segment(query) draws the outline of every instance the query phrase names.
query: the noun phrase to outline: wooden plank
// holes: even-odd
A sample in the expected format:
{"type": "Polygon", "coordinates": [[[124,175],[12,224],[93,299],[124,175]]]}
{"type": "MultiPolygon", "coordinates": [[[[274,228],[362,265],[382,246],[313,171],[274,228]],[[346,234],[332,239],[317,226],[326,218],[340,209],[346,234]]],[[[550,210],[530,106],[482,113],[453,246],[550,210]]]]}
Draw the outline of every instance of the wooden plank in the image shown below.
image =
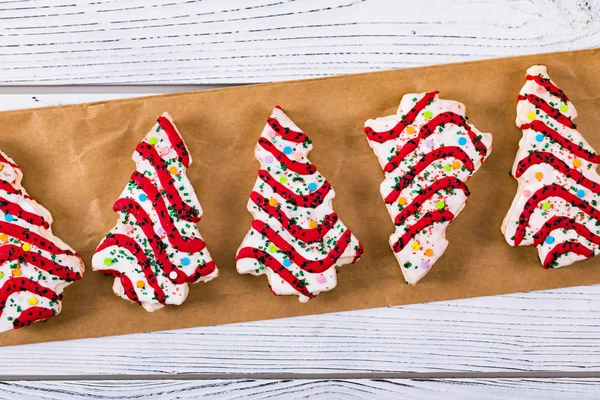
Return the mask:
{"type": "Polygon", "coordinates": [[[509,0],[490,2],[485,0],[455,1],[422,0],[418,1],[354,0],[302,1],[247,0],[226,1],[147,0],[76,2],[61,0],[11,0],[0,3],[0,84],[23,85],[138,83],[248,83],[350,73],[599,46],[600,40],[600,5],[597,1],[509,0]]]}
{"type": "Polygon", "coordinates": [[[254,399],[263,398],[276,399],[283,398],[287,400],[308,398],[315,399],[349,398],[356,399],[397,399],[401,396],[407,396],[411,399],[437,399],[442,398],[446,400],[526,398],[532,400],[548,400],[574,398],[579,400],[596,399],[600,390],[600,379],[565,378],[559,379],[471,379],[415,380],[404,379],[376,380],[210,380],[188,381],[165,380],[155,381],[30,381],[0,382],[0,397],[4,398],[29,400],[33,398],[42,400],[87,399],[179,399],[214,398],[223,399],[254,399]]]}

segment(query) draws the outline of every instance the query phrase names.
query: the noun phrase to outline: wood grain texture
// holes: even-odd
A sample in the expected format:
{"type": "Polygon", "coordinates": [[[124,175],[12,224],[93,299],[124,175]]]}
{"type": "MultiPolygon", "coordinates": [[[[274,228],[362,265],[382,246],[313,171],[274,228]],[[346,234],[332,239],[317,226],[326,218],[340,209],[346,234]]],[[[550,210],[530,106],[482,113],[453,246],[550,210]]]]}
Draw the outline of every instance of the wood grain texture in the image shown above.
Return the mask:
{"type": "Polygon", "coordinates": [[[468,0],[445,1],[435,0],[232,0],[228,1],[208,0],[138,0],[120,1],[11,0],[0,2],[0,84],[12,85],[178,83],[248,83],[350,73],[599,46],[600,40],[600,3],[596,0],[506,0],[502,1],[468,0]]]}
{"type": "Polygon", "coordinates": [[[407,395],[409,399],[424,399],[441,398],[449,400],[485,399],[490,400],[510,399],[551,400],[572,398],[580,400],[596,399],[600,388],[600,379],[471,379],[415,380],[402,379],[386,380],[234,380],[179,381],[173,380],[149,381],[36,381],[0,382],[0,399],[29,400],[33,398],[43,400],[88,399],[150,399],[157,400],[214,398],[231,400],[240,399],[328,399],[397,399],[407,395]]]}

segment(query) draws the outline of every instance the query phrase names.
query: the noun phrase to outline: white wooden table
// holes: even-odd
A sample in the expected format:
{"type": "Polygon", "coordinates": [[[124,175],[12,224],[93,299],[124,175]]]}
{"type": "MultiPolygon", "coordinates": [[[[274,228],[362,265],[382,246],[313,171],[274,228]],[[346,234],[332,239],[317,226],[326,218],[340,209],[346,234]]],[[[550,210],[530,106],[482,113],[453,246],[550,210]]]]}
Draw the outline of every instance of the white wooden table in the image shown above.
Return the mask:
{"type": "MultiPolygon", "coordinates": [[[[0,398],[33,399],[193,398],[211,395],[217,398],[399,398],[468,398],[589,399],[600,397],[600,285],[548,291],[203,328],[67,342],[0,348],[0,398]]],[[[600,45],[600,0],[419,0],[226,0],[0,0],[0,109],[12,109],[133,96],[221,85],[283,80],[552,51],[596,47],[600,45]],[[158,86],[116,87],[125,84],[158,86]]]]}

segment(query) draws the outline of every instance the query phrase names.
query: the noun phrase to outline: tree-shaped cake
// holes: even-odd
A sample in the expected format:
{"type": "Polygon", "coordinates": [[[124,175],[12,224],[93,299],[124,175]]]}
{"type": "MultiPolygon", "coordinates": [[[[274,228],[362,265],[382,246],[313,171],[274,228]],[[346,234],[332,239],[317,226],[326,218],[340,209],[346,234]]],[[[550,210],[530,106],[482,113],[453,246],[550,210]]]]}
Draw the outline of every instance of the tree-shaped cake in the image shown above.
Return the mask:
{"type": "Polygon", "coordinates": [[[577,116],[577,111],[566,95],[549,77],[544,66],[532,66],[527,71],[525,84],[518,95],[516,124],[522,129],[523,135],[513,168],[512,174],[518,181],[517,193],[502,226],[502,230],[508,243],[514,246],[533,245],[537,247],[540,260],[545,268],[556,268],[569,265],[575,262],[593,257],[600,247],[600,211],[598,207],[600,188],[600,177],[597,173],[600,157],[578,131],[573,121],[577,116]]]}
{"type": "Polygon", "coordinates": [[[443,254],[448,245],[444,232],[450,223],[463,209],[470,193],[465,183],[480,167],[491,152],[492,135],[482,133],[466,121],[464,104],[455,101],[439,99],[437,91],[427,93],[404,95],[396,115],[366,121],[365,132],[385,174],[385,178],[380,187],[381,194],[396,227],[395,231],[390,237],[390,244],[407,282],[414,285],[429,272],[432,266],[443,254]]]}
{"type": "Polygon", "coordinates": [[[117,223],[100,243],[92,259],[92,269],[115,276],[113,288],[116,295],[141,305],[148,311],[153,311],[169,304],[181,305],[188,295],[188,283],[206,282],[219,275],[196,225],[202,215],[202,209],[191,184],[186,175],[186,171],[192,161],[189,151],[169,115],[165,113],[137,147],[132,157],[137,167],[112,209],[120,215],[117,223]]]}
{"type": "Polygon", "coordinates": [[[272,291],[276,295],[298,295],[301,302],[306,302],[321,292],[332,290],[337,284],[337,266],[356,262],[363,252],[362,245],[332,210],[332,203],[335,193],[331,186],[306,157],[312,148],[311,141],[280,108],[276,106],[262,133],[255,149],[255,156],[261,165],[255,185],[249,199],[248,208],[254,220],[237,253],[237,269],[239,273],[258,275],[266,274],[272,291]]]}
{"type": "Polygon", "coordinates": [[[0,332],[19,328],[40,320],[44,320],[59,314],[61,310],[62,291],[74,281],[81,279],[84,271],[84,263],[76,252],[52,233],[51,226],[53,222],[51,213],[30,197],[21,185],[23,174],[21,168],[0,150],[0,332]]]}

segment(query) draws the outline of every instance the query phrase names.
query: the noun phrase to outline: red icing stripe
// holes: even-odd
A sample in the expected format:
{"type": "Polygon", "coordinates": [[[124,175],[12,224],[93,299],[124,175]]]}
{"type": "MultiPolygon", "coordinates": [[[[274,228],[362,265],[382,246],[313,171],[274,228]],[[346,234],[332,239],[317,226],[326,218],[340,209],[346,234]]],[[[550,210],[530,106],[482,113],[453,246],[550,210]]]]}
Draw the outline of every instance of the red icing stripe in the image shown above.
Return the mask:
{"type": "Polygon", "coordinates": [[[534,236],[534,245],[538,246],[542,244],[552,231],[557,229],[574,230],[577,234],[594,243],[600,246],[600,237],[592,232],[582,224],[578,223],[575,219],[564,216],[555,216],[548,220],[544,224],[534,236]]]}
{"type": "MultiPolygon", "coordinates": [[[[114,246],[125,249],[137,259],[138,264],[141,268],[149,285],[154,291],[156,300],[162,304],[165,304],[166,300],[165,294],[159,284],[150,261],[146,256],[138,243],[129,237],[121,234],[116,234],[106,237],[105,239],[98,247],[96,251],[97,252],[109,247],[114,246]]],[[[131,288],[126,288],[126,293],[131,289],[133,289],[133,285],[131,288]]],[[[128,295],[130,299],[132,298],[128,295]]]]}
{"type": "Polygon", "coordinates": [[[177,154],[180,162],[187,168],[190,162],[189,159],[189,154],[181,136],[177,131],[170,121],[167,118],[160,116],[157,121],[160,127],[164,130],[167,135],[172,147],[173,147],[177,154]]]}
{"type": "Polygon", "coordinates": [[[8,182],[4,180],[0,180],[0,190],[4,191],[10,194],[13,194],[24,197],[31,200],[34,199],[30,196],[25,194],[20,190],[15,188],[8,182]]]}
{"type": "Polygon", "coordinates": [[[0,153],[0,163],[3,163],[9,165],[14,168],[19,170],[21,169],[17,164],[10,161],[0,153]]]}
{"type": "Polygon", "coordinates": [[[527,100],[537,108],[541,109],[543,111],[558,122],[572,129],[576,129],[576,124],[569,118],[561,113],[560,110],[553,107],[541,98],[535,95],[531,94],[524,95],[519,95],[517,101],[527,100]]]}
{"type": "Polygon", "coordinates": [[[350,230],[346,230],[337,241],[335,245],[323,259],[317,260],[307,260],[295,250],[293,246],[280,236],[276,232],[263,222],[259,220],[254,220],[251,225],[256,231],[265,236],[289,257],[291,261],[303,270],[310,273],[323,273],[334,265],[344,252],[348,246],[352,238],[350,230]]]}
{"type": "Polygon", "coordinates": [[[376,132],[370,127],[365,127],[364,131],[369,140],[382,143],[398,138],[405,128],[411,124],[422,110],[433,101],[438,92],[437,90],[424,95],[415,105],[402,119],[402,120],[391,129],[387,131],[380,132],[376,132]]]}
{"type": "Polygon", "coordinates": [[[80,271],[74,271],[47,258],[35,252],[29,251],[25,251],[19,246],[8,244],[4,245],[0,246],[0,265],[8,261],[15,261],[26,262],[59,278],[68,282],[76,281],[82,278],[80,271]]]}
{"type": "Polygon", "coordinates": [[[311,193],[305,194],[297,194],[293,192],[273,178],[267,170],[259,170],[258,174],[259,178],[272,188],[273,192],[278,194],[291,204],[294,205],[307,208],[315,208],[321,205],[331,188],[330,184],[328,182],[324,182],[318,189],[311,193]]]}
{"type": "Polygon", "coordinates": [[[317,171],[315,166],[310,163],[303,163],[293,160],[291,160],[282,152],[271,142],[265,138],[261,137],[258,142],[265,150],[269,152],[281,163],[285,165],[288,169],[301,175],[312,175],[317,171]]]}
{"type": "MultiPolygon", "coordinates": [[[[172,224],[172,222],[168,216],[168,213],[165,208],[162,210],[157,209],[161,225],[169,228],[164,230],[166,230],[169,243],[176,249],[182,252],[193,253],[201,251],[205,248],[205,242],[198,238],[191,237],[184,239],[176,228],[172,224]]],[[[138,224],[142,229],[148,239],[155,237],[160,241],[160,238],[156,235],[152,221],[144,209],[138,203],[131,199],[121,198],[116,201],[113,207],[113,211],[127,213],[134,216],[138,224]]],[[[149,197],[154,202],[156,200],[149,197]]]]}
{"type": "Polygon", "coordinates": [[[278,208],[269,205],[269,200],[265,198],[257,192],[252,192],[250,198],[255,204],[272,217],[279,221],[282,227],[294,237],[306,243],[311,243],[323,238],[338,221],[338,217],[336,213],[329,214],[324,217],[322,223],[315,228],[307,229],[302,228],[290,219],[278,208]]]}
{"type": "Polygon", "coordinates": [[[552,166],[552,167],[577,183],[589,189],[593,192],[599,194],[600,192],[600,185],[597,183],[587,178],[579,171],[569,166],[563,161],[551,153],[547,152],[539,152],[535,151],[519,162],[515,176],[517,178],[521,177],[531,166],[538,164],[546,164],[552,166]]]}
{"type": "Polygon", "coordinates": [[[23,327],[28,326],[37,321],[45,320],[55,316],[54,311],[50,309],[43,307],[36,306],[25,309],[13,322],[13,326],[15,330],[23,327]]]}
{"type": "Polygon", "coordinates": [[[276,118],[270,117],[267,122],[267,123],[274,131],[285,139],[285,140],[297,143],[302,143],[308,139],[307,135],[300,131],[295,131],[288,128],[282,126],[276,118]]]}
{"type": "Polygon", "coordinates": [[[575,144],[564,137],[554,130],[550,128],[541,121],[535,120],[528,124],[524,124],[519,127],[523,130],[530,129],[543,134],[559,144],[561,147],[565,148],[577,156],[596,164],[600,164],[600,156],[595,153],[575,144]]]}
{"type": "Polygon", "coordinates": [[[424,189],[421,189],[420,194],[413,199],[410,204],[403,208],[401,212],[395,217],[395,224],[400,225],[406,221],[409,217],[419,210],[423,203],[441,190],[458,189],[463,191],[467,198],[470,194],[468,188],[464,182],[454,177],[448,176],[450,177],[445,177],[436,181],[432,184],[424,189]]]}
{"type": "Polygon", "coordinates": [[[463,117],[452,112],[445,112],[437,115],[426,124],[422,126],[417,137],[408,141],[389,162],[385,165],[384,170],[386,172],[392,172],[398,167],[403,159],[417,148],[419,143],[424,139],[435,133],[435,131],[440,125],[451,124],[458,126],[465,129],[472,143],[481,156],[482,161],[487,153],[487,148],[480,140],[478,136],[471,128],[463,117]]]}
{"type": "Polygon", "coordinates": [[[561,256],[567,253],[573,253],[584,256],[589,259],[595,256],[594,251],[584,246],[577,242],[568,241],[559,244],[554,247],[547,255],[544,261],[544,268],[549,269],[554,267],[557,259],[561,256]]]}
{"type": "Polygon", "coordinates": [[[559,88],[553,84],[549,78],[545,78],[539,75],[527,75],[526,78],[528,80],[533,80],[539,85],[544,87],[548,92],[554,96],[559,98],[565,102],[566,104],[569,100],[565,93],[559,88]]]}
{"type": "Polygon", "coordinates": [[[0,316],[6,306],[8,298],[14,293],[25,291],[44,297],[55,302],[60,300],[60,296],[50,289],[41,285],[38,282],[25,277],[18,277],[20,278],[11,277],[5,281],[0,291],[0,316]]]}
{"type": "Polygon", "coordinates": [[[10,223],[0,221],[0,231],[8,235],[16,238],[24,242],[34,245],[40,249],[47,251],[54,254],[62,254],[78,256],[77,254],[69,250],[62,250],[55,245],[46,238],[26,228],[10,223]]]}
{"type": "Polygon", "coordinates": [[[402,236],[394,243],[393,248],[394,252],[398,253],[418,234],[423,230],[436,223],[443,223],[453,221],[454,215],[448,210],[444,209],[438,211],[428,212],[421,217],[415,224],[410,226],[402,236]]]}
{"type": "Polygon", "coordinates": [[[521,243],[525,236],[526,230],[531,216],[539,204],[541,202],[549,197],[558,197],[563,199],[572,206],[578,208],[596,220],[600,220],[600,212],[593,207],[586,201],[579,198],[574,194],[565,188],[556,184],[551,184],[536,191],[527,202],[524,207],[518,221],[518,224],[514,239],[514,245],[517,246],[521,243]]]}
{"type": "Polygon", "coordinates": [[[132,283],[130,279],[125,275],[118,271],[113,269],[107,269],[101,271],[106,274],[111,275],[119,279],[122,285],[126,295],[130,301],[134,302],[138,304],[142,304],[141,303],[138,298],[132,283]]]}
{"type": "Polygon", "coordinates": [[[40,216],[27,211],[18,205],[5,199],[0,196],[0,209],[6,214],[10,214],[15,216],[23,220],[32,225],[41,226],[47,229],[49,228],[49,224],[40,216]]]}
{"type": "Polygon", "coordinates": [[[449,146],[434,150],[424,155],[420,161],[416,164],[395,184],[390,193],[386,196],[385,201],[388,205],[394,203],[398,198],[402,190],[410,185],[415,180],[416,176],[436,160],[452,157],[461,161],[464,166],[471,172],[473,172],[474,166],[471,158],[459,147],[453,146],[449,146]]]}
{"type": "Polygon", "coordinates": [[[277,274],[280,278],[284,280],[298,292],[311,299],[316,296],[308,290],[306,286],[285,267],[269,254],[261,250],[249,247],[245,247],[240,249],[237,255],[236,260],[249,258],[257,261],[277,274]]]}
{"type": "Polygon", "coordinates": [[[164,161],[158,154],[153,146],[142,141],[135,150],[152,165],[155,170],[162,187],[166,193],[166,196],[169,202],[174,208],[179,217],[184,220],[192,222],[196,222],[200,219],[199,214],[199,210],[187,204],[181,197],[175,186],[175,183],[171,174],[170,174],[164,161]]]}

